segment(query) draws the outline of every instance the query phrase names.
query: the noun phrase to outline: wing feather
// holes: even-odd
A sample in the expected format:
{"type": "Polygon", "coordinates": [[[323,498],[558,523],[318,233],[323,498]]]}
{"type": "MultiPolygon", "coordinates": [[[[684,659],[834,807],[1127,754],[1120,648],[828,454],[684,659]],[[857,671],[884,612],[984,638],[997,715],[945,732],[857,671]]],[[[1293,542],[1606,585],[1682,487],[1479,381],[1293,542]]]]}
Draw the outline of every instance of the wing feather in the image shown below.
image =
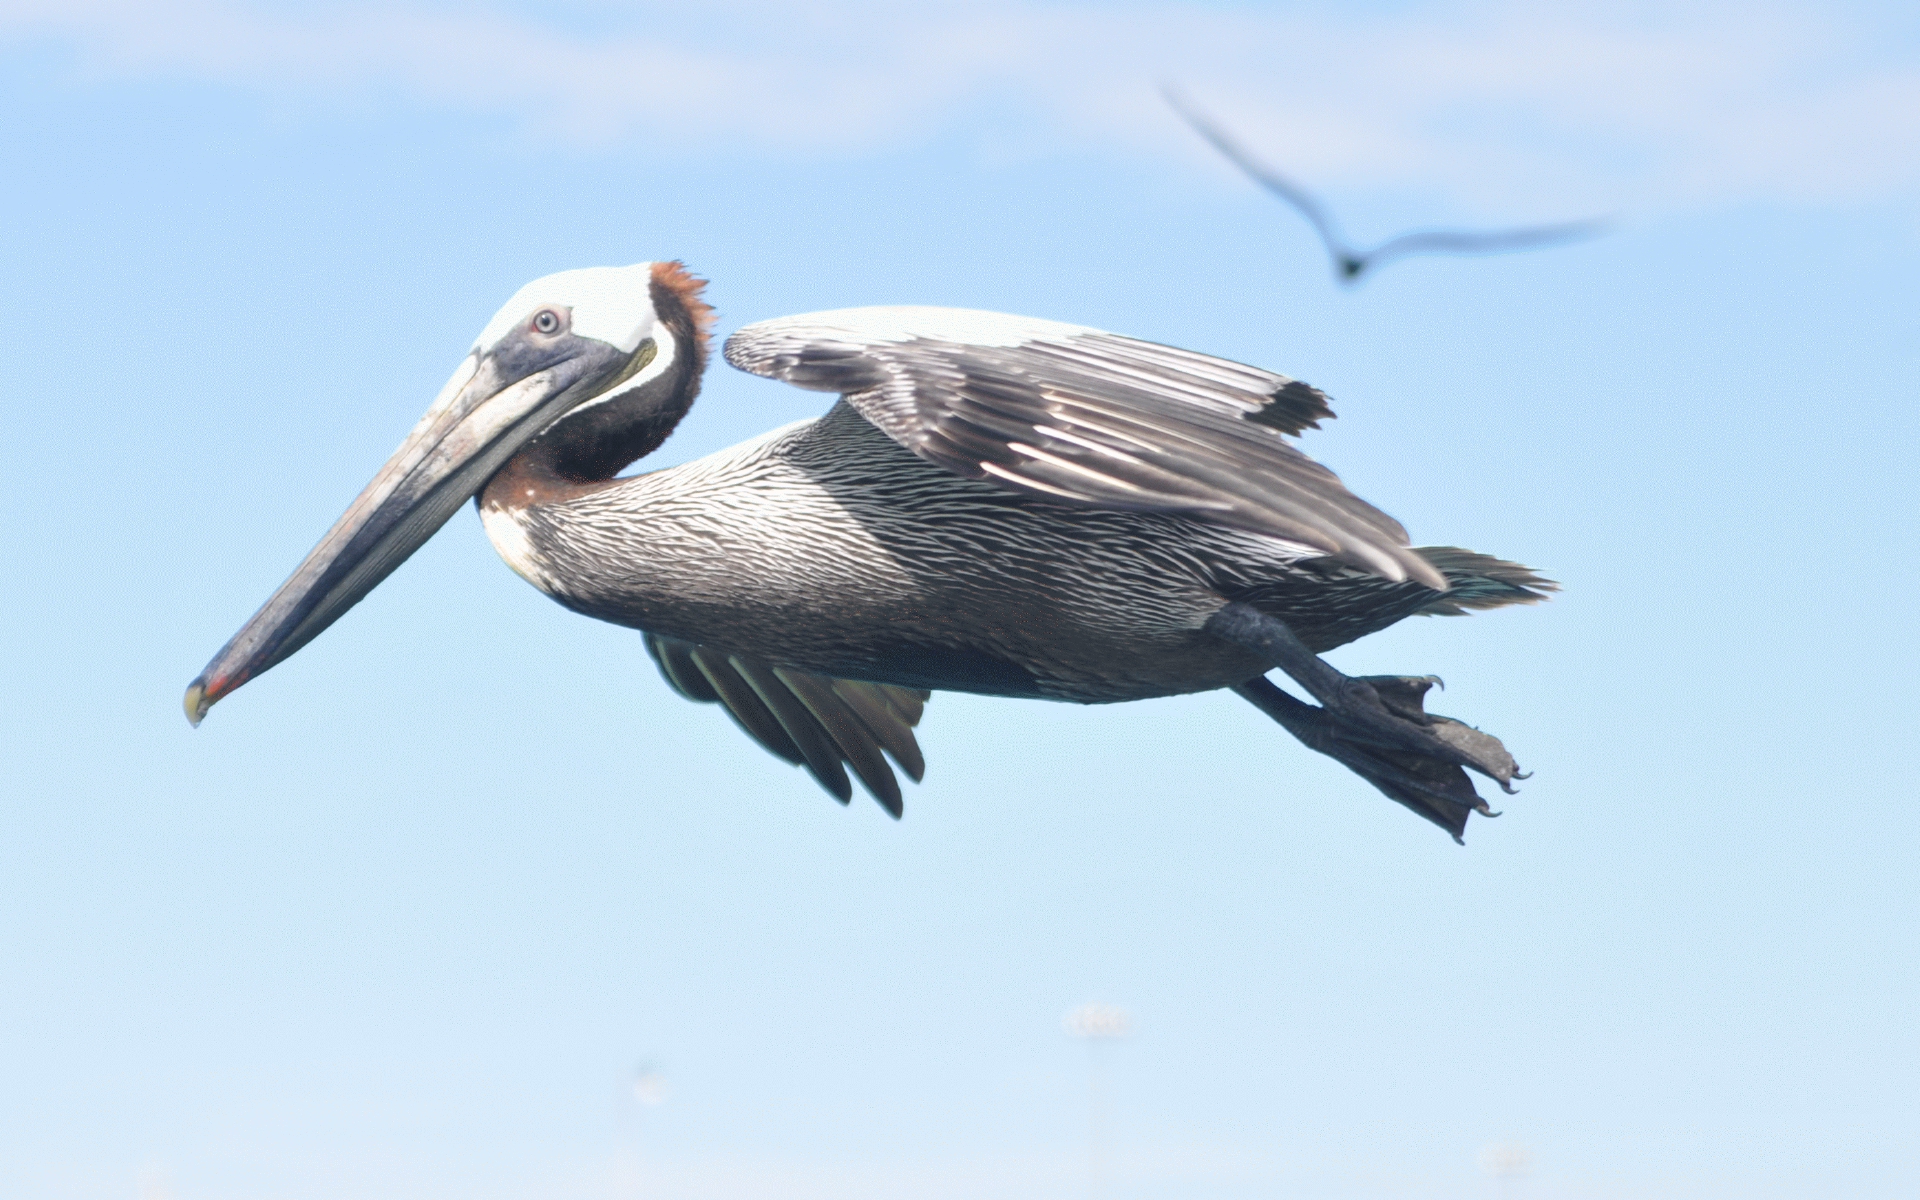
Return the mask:
{"type": "Polygon", "coordinates": [[[882,747],[862,719],[833,688],[831,681],[814,675],[774,667],[774,674],[804,705],[837,745],[839,755],[854,771],[867,789],[889,813],[897,817],[903,813],[903,801],[898,782],[882,754],[882,747]]]}
{"type": "Polygon", "coordinates": [[[740,675],[726,655],[703,647],[690,647],[692,660],[710,684],[725,709],[747,733],[773,754],[795,764],[803,763],[806,757],[773,712],[769,710],[748,681],[740,675]]]}
{"type": "Polygon", "coordinates": [[[920,782],[924,776],[925,764],[912,730],[918,719],[918,712],[909,720],[889,702],[881,686],[857,681],[832,680],[832,690],[858,715],[882,748],[886,750],[914,782],[920,782]]]}
{"type": "Polygon", "coordinates": [[[761,322],[739,330],[726,342],[725,357],[735,367],[816,390],[838,392],[869,421],[914,453],[955,473],[1057,500],[1101,508],[1179,513],[1287,540],[1396,581],[1410,578],[1444,592],[1446,578],[1411,550],[1401,524],[1348,491],[1335,475],[1284,440],[1333,416],[1322,392],[1285,376],[1202,354],[1065,324],[955,309],[882,308],[845,310],[761,322]]]}
{"type": "Polygon", "coordinates": [[[913,732],[930,692],[862,681],[838,679],[777,667],[670,637],[646,633],[644,642],[670,686],[687,699],[721,705],[746,734],[776,756],[807,769],[824,788],[844,804],[851,798],[851,785],[843,765],[850,766],[868,792],[896,819],[903,815],[903,796],[887,755],[916,783],[924,777],[925,761],[913,732]]]}
{"type": "Polygon", "coordinates": [[[672,639],[658,639],[647,635],[644,640],[648,650],[655,659],[668,683],[683,696],[697,702],[719,702],[721,698],[700,670],[692,657],[690,644],[672,639]]]}
{"type": "Polygon", "coordinates": [[[867,685],[875,688],[881,697],[886,700],[909,729],[917,726],[923,714],[925,705],[930,699],[932,692],[922,689],[912,689],[886,684],[867,685]]]}
{"type": "Polygon", "coordinates": [[[849,803],[852,794],[851,785],[842,766],[842,756],[830,733],[822,727],[801,699],[765,665],[739,656],[730,656],[729,661],[772,713],[803,754],[805,765],[819,783],[843,804],[849,803]]]}

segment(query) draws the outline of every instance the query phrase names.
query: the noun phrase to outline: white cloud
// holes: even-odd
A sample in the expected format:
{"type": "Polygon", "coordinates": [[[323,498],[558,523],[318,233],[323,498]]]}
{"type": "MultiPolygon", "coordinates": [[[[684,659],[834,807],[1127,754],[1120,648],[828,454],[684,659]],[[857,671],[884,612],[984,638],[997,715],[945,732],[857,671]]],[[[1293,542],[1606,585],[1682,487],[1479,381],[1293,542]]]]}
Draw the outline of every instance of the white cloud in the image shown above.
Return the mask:
{"type": "Polygon", "coordinates": [[[1440,2],[1358,17],[1171,3],[1067,4],[997,0],[929,5],[736,3],[571,10],[572,24],[500,8],[454,7],[404,0],[376,7],[267,9],[219,0],[161,5],[93,0],[0,1],[0,39],[71,46],[83,78],[208,80],[267,97],[353,102],[396,92],[445,109],[499,115],[531,135],[597,148],[642,139],[787,154],[855,155],[908,143],[985,111],[1036,146],[1097,143],[1125,155],[1206,157],[1158,101],[1157,84],[1174,80],[1278,163],[1316,182],[1448,189],[1468,207],[1572,198],[1665,208],[1762,198],[1816,204],[1912,195],[1920,181],[1920,56],[1857,16],[1745,6],[1647,10],[1440,2]]]}

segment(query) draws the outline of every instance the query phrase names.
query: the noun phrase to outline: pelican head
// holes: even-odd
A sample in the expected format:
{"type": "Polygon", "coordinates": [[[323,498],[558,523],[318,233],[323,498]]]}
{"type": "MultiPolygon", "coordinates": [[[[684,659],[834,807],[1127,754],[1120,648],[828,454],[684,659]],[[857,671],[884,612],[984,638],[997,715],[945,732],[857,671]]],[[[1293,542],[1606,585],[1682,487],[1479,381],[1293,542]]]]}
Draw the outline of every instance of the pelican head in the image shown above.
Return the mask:
{"type": "Polygon", "coordinates": [[[658,444],[690,405],[704,355],[700,284],[675,263],[643,263],[627,267],[574,270],[540,278],[519,290],[486,326],[431,406],[379,472],[290,577],[194,680],[185,693],[186,716],[196,726],[217,700],[300,649],[359,601],[432,535],[512,458],[539,441],[549,444],[548,466],[573,478],[608,477],[658,444]]]}

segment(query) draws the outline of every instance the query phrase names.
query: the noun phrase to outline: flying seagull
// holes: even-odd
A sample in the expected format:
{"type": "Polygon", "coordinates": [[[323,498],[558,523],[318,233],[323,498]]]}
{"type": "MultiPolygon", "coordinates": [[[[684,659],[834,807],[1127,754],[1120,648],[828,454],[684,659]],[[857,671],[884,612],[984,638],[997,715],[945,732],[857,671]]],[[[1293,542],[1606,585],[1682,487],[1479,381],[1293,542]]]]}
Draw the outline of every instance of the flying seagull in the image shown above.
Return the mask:
{"type": "Polygon", "coordinates": [[[1182,95],[1169,87],[1162,92],[1170,105],[1195,131],[1257,183],[1296,208],[1316,230],[1332,260],[1337,278],[1346,283],[1356,282],[1363,273],[1398,258],[1422,254],[1482,254],[1544,247],[1597,236],[1610,222],[1598,218],[1555,224],[1489,231],[1418,230],[1400,234],[1366,251],[1349,244],[1335,220],[1318,199],[1282,174],[1261,163],[1229,134],[1194,108],[1182,95]]]}
{"type": "Polygon", "coordinates": [[[826,413],[690,463],[630,477],[618,473],[660,446],[694,401],[707,362],[711,315],[698,280],[675,261],[562,272],[529,283],[487,324],[424,417],[308,557],[187,688],[184,707],[197,725],[216,701],[288,657],[343,615],[471,499],[496,550],[529,583],[576,612],[639,630],[668,684],[687,699],[718,704],[762,747],[803,768],[844,804],[852,794],[847,768],[895,818],[904,806],[891,762],[917,782],[925,765],[913,731],[935,689],[1098,704],[1230,687],[1301,739],[1459,839],[1470,812],[1489,812],[1464,770],[1474,770],[1509,790],[1518,768],[1497,739],[1423,708],[1430,677],[1346,677],[1317,654],[1416,614],[1452,614],[1538,600],[1555,586],[1514,563],[1451,547],[1411,548],[1401,524],[1354,495],[1289,439],[1334,414],[1318,389],[1270,371],[1075,325],[963,309],[869,307],[766,320],[734,332],[723,353],[733,367],[839,397],[826,413]],[[1319,703],[1305,703],[1265,678],[1278,668],[1319,703]]]}

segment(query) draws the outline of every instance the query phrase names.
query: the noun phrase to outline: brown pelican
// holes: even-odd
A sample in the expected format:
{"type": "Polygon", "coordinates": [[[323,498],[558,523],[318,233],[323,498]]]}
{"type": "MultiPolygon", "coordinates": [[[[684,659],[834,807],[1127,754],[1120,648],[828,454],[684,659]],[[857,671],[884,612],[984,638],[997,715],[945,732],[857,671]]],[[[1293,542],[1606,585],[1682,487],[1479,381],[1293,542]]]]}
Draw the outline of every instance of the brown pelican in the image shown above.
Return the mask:
{"type": "Polygon", "coordinates": [[[1410,548],[1405,531],[1286,440],[1333,414],[1320,390],[1266,370],[1069,324],[957,309],[884,306],[782,318],[743,327],[724,346],[732,366],[841,397],[826,414],[685,465],[624,478],[617,473],[659,446],[695,400],[706,362],[711,311],[679,262],[560,272],[523,287],[487,325],[425,416],[304,562],[187,688],[186,713],[196,725],[216,701],[318,636],[473,498],[495,549],[527,581],[574,611],[640,630],[669,684],[689,699],[719,703],[761,746],[805,768],[844,804],[851,795],[847,766],[896,818],[902,798],[887,756],[917,782],[924,766],[913,732],[932,690],[1103,703],[1229,687],[1394,799],[1460,837],[1470,811],[1488,812],[1463,767],[1508,786],[1518,769],[1498,740],[1422,708],[1431,677],[1346,677],[1316,655],[1416,613],[1447,614],[1537,600],[1554,586],[1517,565],[1456,548],[1410,548]],[[1264,678],[1277,667],[1320,703],[1300,701],[1264,678]]]}
{"type": "Polygon", "coordinates": [[[1363,273],[1395,259],[1422,254],[1486,254],[1549,246],[1596,236],[1606,230],[1610,222],[1600,218],[1498,230],[1416,230],[1395,236],[1369,250],[1360,250],[1347,242],[1335,220],[1318,199],[1295,182],[1260,162],[1219,126],[1202,115],[1176,89],[1166,88],[1162,93],[1172,108],[1205,140],[1255,182],[1299,211],[1320,237],[1341,282],[1354,284],[1363,273]]]}

